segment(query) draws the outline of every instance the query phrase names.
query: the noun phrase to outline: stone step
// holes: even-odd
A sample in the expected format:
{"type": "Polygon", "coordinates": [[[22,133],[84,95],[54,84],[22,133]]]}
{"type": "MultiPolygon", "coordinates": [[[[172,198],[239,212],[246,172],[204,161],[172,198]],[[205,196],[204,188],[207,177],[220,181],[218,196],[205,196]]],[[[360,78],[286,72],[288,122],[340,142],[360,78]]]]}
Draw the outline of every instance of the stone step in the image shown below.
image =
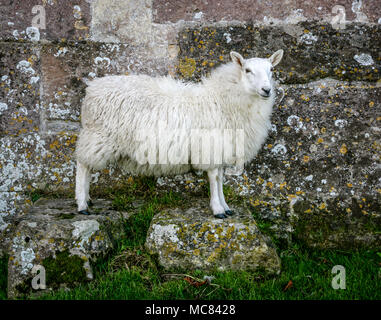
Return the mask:
{"type": "Polygon", "coordinates": [[[8,297],[12,298],[36,292],[32,286],[32,279],[38,274],[33,272],[33,267],[43,266],[45,270],[47,290],[70,286],[93,278],[93,272],[89,262],[96,262],[98,258],[105,256],[115,245],[115,243],[124,235],[124,221],[129,218],[133,211],[127,212],[119,212],[114,209],[110,200],[99,199],[94,201],[90,211],[92,215],[77,215],[76,206],[74,199],[39,199],[28,213],[15,219],[16,228],[11,238],[8,253],[9,257],[8,268],[8,297]]]}
{"type": "Polygon", "coordinates": [[[184,270],[195,269],[212,271],[239,270],[253,271],[264,270],[269,273],[276,274],[280,272],[280,259],[271,240],[260,232],[252,215],[248,210],[241,207],[233,207],[235,215],[226,219],[217,219],[212,215],[205,198],[192,203],[192,207],[187,209],[179,208],[163,210],[154,216],[149,229],[145,245],[150,254],[157,254],[159,264],[167,270],[184,269],[184,270]]]}

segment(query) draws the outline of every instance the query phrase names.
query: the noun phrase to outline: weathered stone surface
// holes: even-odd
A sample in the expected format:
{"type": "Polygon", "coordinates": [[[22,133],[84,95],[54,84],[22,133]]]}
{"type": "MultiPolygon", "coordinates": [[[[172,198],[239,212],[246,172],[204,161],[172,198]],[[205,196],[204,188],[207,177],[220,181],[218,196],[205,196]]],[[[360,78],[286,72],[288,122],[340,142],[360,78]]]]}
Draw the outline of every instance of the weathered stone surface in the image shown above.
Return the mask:
{"type": "Polygon", "coordinates": [[[98,0],[93,3],[92,18],[92,40],[102,42],[127,43],[134,48],[134,57],[132,64],[143,65],[148,63],[156,69],[159,68],[160,73],[167,72],[169,67],[173,64],[170,51],[171,45],[176,44],[176,36],[175,29],[169,25],[154,24],[152,18],[152,0],[140,1],[99,0],[98,0]],[[112,20],[109,19],[112,15],[112,20]]]}
{"type": "Polygon", "coordinates": [[[187,270],[191,269],[214,270],[248,270],[252,271],[263,269],[270,273],[280,273],[280,260],[269,238],[261,234],[252,216],[242,208],[234,208],[236,216],[223,220],[214,218],[209,209],[207,199],[202,199],[194,202],[191,208],[185,209],[178,208],[165,210],[155,215],[150,226],[145,246],[151,254],[157,254],[160,265],[169,270],[178,268],[187,270]]]}
{"type": "Polygon", "coordinates": [[[54,200],[39,199],[27,214],[15,219],[14,224],[17,225],[7,251],[9,256],[8,273],[8,297],[15,297],[33,292],[31,284],[33,266],[41,265],[45,267],[47,277],[46,282],[47,290],[64,286],[71,286],[81,281],[91,280],[93,276],[90,263],[104,255],[113,248],[114,244],[123,234],[123,222],[129,217],[130,213],[124,212],[118,212],[113,209],[110,201],[100,200],[95,200],[92,210],[94,214],[87,216],[76,214],[76,207],[73,199],[58,199],[54,200]],[[62,278],[62,273],[68,275],[62,278]]]}
{"type": "Polygon", "coordinates": [[[275,70],[276,76],[283,83],[303,83],[327,77],[345,81],[376,81],[380,80],[381,58],[379,49],[381,25],[350,24],[343,30],[334,30],[331,25],[320,25],[307,22],[302,22],[295,25],[269,26],[239,25],[241,26],[186,28],[179,34],[179,47],[180,45],[178,72],[181,78],[193,80],[199,80],[202,75],[206,75],[211,69],[221,63],[230,61],[229,53],[233,50],[241,53],[245,57],[265,57],[279,49],[284,49],[284,55],[281,63],[275,70]]]}
{"type": "Polygon", "coordinates": [[[380,181],[378,181],[380,174],[379,142],[381,137],[379,126],[381,120],[378,116],[381,110],[381,87],[377,85],[366,85],[362,83],[346,83],[327,79],[305,85],[284,86],[284,97],[273,111],[272,126],[269,137],[255,161],[248,166],[249,177],[254,179],[250,185],[253,193],[264,194],[278,190],[286,194],[301,194],[311,198],[323,196],[330,198],[340,195],[350,198],[356,195],[365,194],[376,199],[380,196],[380,181]],[[285,182],[283,188],[279,189],[280,185],[285,182]]]}
{"type": "MultiPolygon", "coordinates": [[[[350,215],[348,212],[335,210],[335,205],[334,201],[330,201],[328,208],[325,210],[314,210],[310,212],[299,212],[298,219],[292,223],[295,228],[293,237],[302,241],[311,247],[322,249],[336,248],[351,250],[358,248],[364,248],[376,250],[380,250],[381,246],[381,215],[369,216],[364,215],[362,208],[367,207],[366,201],[358,201],[354,200],[352,206],[356,209],[350,215]]],[[[305,208],[309,206],[308,202],[299,201],[293,208],[305,208]]],[[[378,204],[378,213],[380,208],[378,204]]]]}
{"type": "Polygon", "coordinates": [[[6,40],[21,41],[59,40],[63,39],[82,40],[89,38],[90,14],[90,5],[88,1],[84,0],[68,0],[64,1],[50,0],[30,0],[26,1],[22,0],[1,0],[0,5],[0,14],[2,18],[0,24],[0,39],[6,40]],[[42,23],[42,17],[45,17],[45,29],[42,23]],[[36,11],[32,11],[34,7],[36,11]]]}
{"type": "Polygon", "coordinates": [[[338,5],[343,8],[345,12],[346,20],[352,21],[371,22],[376,22],[380,19],[381,13],[381,6],[378,0],[364,1],[343,0],[337,3],[327,0],[314,0],[310,1],[290,0],[280,2],[276,1],[250,0],[226,1],[210,1],[198,0],[190,2],[183,0],[153,0],[154,22],[176,22],[180,20],[191,21],[213,22],[218,21],[253,21],[265,23],[276,22],[292,23],[296,21],[307,20],[316,20],[331,21],[338,13],[334,7],[338,5]]]}
{"type": "Polygon", "coordinates": [[[34,46],[28,46],[23,44],[5,43],[0,46],[0,133],[0,137],[7,135],[17,136],[27,132],[35,132],[39,126],[40,96],[39,88],[41,73],[40,75],[39,49],[34,46]]]}

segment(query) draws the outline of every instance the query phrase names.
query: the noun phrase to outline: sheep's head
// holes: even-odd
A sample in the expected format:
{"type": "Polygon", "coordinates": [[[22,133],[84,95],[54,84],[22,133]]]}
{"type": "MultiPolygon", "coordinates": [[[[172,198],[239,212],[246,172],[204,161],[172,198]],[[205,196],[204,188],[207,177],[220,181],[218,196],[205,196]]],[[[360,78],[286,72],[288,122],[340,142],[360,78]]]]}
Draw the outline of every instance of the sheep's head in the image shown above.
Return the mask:
{"type": "Polygon", "coordinates": [[[240,69],[241,75],[241,82],[247,93],[254,95],[257,95],[264,99],[268,99],[271,95],[273,90],[272,85],[272,70],[281,60],[283,56],[283,50],[278,50],[269,58],[258,58],[244,59],[239,53],[232,51],[230,54],[233,63],[237,64],[240,69]]]}

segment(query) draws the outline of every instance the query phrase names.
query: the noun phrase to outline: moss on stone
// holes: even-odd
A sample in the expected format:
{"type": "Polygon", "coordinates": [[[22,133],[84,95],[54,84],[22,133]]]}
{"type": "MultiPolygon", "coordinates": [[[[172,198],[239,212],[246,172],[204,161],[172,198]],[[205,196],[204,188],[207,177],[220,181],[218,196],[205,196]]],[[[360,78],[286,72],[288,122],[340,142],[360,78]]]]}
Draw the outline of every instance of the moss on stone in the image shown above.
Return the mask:
{"type": "MultiPolygon", "coordinates": [[[[334,207],[331,203],[328,207],[332,210],[320,210],[316,207],[313,211],[307,212],[302,210],[297,212],[299,218],[293,222],[295,230],[293,234],[293,237],[304,242],[308,246],[320,248],[335,248],[335,247],[352,249],[355,248],[378,248],[381,246],[380,225],[379,219],[368,216],[358,216],[334,207]]],[[[304,206],[295,206],[300,209],[304,206]]],[[[350,212],[354,212],[351,208],[350,212]]]]}
{"type": "Polygon", "coordinates": [[[88,279],[86,277],[86,272],[84,268],[84,263],[85,261],[78,256],[74,255],[70,255],[69,251],[67,250],[61,252],[57,252],[55,258],[50,257],[43,260],[41,264],[45,267],[46,273],[46,283],[48,287],[58,288],[60,284],[64,284],[69,286],[73,286],[78,283],[83,282],[88,279]]]}

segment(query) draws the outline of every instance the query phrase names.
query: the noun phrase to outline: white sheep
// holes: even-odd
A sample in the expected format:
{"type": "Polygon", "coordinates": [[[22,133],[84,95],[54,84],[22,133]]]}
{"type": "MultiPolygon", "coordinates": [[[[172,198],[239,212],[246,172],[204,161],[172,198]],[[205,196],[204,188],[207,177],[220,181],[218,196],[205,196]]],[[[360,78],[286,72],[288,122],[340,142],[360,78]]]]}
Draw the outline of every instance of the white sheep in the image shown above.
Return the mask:
{"type": "Polygon", "coordinates": [[[225,218],[233,213],[225,201],[223,191],[223,176],[225,167],[239,162],[238,149],[242,149],[244,153],[240,159],[246,163],[254,158],[267,137],[275,94],[273,86],[272,68],[282,60],[283,50],[278,50],[269,58],[257,58],[245,59],[233,50],[230,54],[232,62],[221,65],[199,83],[185,83],[170,77],[152,77],[144,75],[110,76],[95,79],[89,83],[82,107],[81,121],[82,127],[78,139],[76,149],[77,168],[76,177],[76,197],[79,213],[88,214],[90,175],[91,169],[100,170],[111,164],[116,164],[129,173],[157,176],[175,175],[188,172],[192,169],[207,171],[210,185],[210,206],[215,218],[225,218]],[[224,150],[223,161],[215,154],[206,162],[201,160],[205,151],[194,147],[192,138],[200,133],[202,138],[213,136],[214,141],[213,150],[224,150]],[[223,130],[233,133],[232,139],[219,140],[223,130]],[[242,140],[234,140],[234,136],[239,137],[241,132],[242,140]]]}

